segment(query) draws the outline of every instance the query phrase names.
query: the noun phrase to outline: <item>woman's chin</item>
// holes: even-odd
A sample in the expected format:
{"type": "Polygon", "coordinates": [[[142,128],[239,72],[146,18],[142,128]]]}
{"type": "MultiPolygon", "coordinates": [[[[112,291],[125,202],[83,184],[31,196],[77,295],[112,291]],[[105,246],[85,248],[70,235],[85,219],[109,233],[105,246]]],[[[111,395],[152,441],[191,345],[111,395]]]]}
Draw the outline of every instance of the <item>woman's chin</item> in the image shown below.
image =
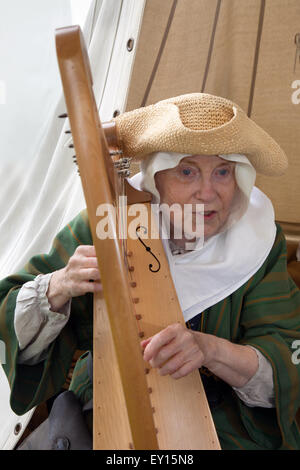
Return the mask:
{"type": "Polygon", "coordinates": [[[219,233],[223,224],[217,223],[212,224],[206,223],[204,225],[204,239],[206,240],[211,237],[219,233]]]}

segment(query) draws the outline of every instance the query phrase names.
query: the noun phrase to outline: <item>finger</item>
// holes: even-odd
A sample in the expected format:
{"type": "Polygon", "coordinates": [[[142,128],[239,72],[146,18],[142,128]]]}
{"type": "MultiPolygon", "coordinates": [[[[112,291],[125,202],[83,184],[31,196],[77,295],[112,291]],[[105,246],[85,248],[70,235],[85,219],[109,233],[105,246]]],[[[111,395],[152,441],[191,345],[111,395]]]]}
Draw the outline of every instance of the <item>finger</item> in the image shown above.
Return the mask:
{"type": "Polygon", "coordinates": [[[181,351],[173,356],[160,367],[158,367],[158,373],[163,376],[167,375],[171,375],[173,374],[185,364],[183,353],[181,351]]]}
{"type": "Polygon", "coordinates": [[[88,281],[92,280],[95,281],[100,281],[100,274],[98,269],[96,268],[88,268],[90,269],[83,268],[85,269],[80,269],[78,273],[78,277],[80,277],[80,279],[88,281]]]}
{"type": "Polygon", "coordinates": [[[175,332],[173,328],[167,327],[167,328],[158,333],[159,334],[154,335],[149,343],[146,347],[144,353],[144,359],[149,362],[158,352],[161,348],[172,341],[176,336],[176,330],[175,332]]]}
{"type": "Polygon", "coordinates": [[[198,362],[190,361],[185,363],[184,364],[172,373],[170,374],[173,379],[179,379],[189,374],[200,367],[198,362]]]}
{"type": "Polygon", "coordinates": [[[170,374],[171,375],[181,368],[184,367],[182,371],[186,375],[195,369],[199,368],[203,365],[204,359],[203,352],[199,349],[197,345],[192,343],[186,343],[182,349],[181,343],[176,341],[171,343],[160,351],[156,358],[152,359],[150,362],[151,365],[159,368],[159,374],[164,375],[170,374]],[[160,359],[164,357],[163,352],[165,353],[165,357],[170,356],[167,360],[160,362],[160,359]],[[176,347],[172,348],[174,342],[176,347]],[[168,351],[164,351],[164,349],[168,349],[168,351]],[[190,366],[186,365],[189,364],[190,366]]]}
{"type": "Polygon", "coordinates": [[[102,292],[103,291],[103,287],[101,283],[99,282],[91,282],[88,281],[80,283],[80,285],[79,290],[83,293],[80,295],[84,295],[84,294],[89,292],[90,293],[102,292]]]}
{"type": "Polygon", "coordinates": [[[92,245],[81,245],[77,247],[77,248],[74,252],[87,257],[96,257],[96,251],[94,246],[92,245]]]}
{"type": "Polygon", "coordinates": [[[175,340],[177,339],[173,339],[171,342],[164,346],[160,348],[160,349],[157,353],[157,354],[152,357],[149,362],[152,367],[161,367],[174,356],[180,352],[181,348],[181,347],[180,343],[175,340]]]}
{"type": "Polygon", "coordinates": [[[85,281],[88,282],[91,280],[94,281],[100,281],[100,275],[95,268],[90,269],[80,268],[73,268],[68,271],[68,277],[71,282],[75,285],[79,283],[81,283],[85,281]]]}
{"type": "Polygon", "coordinates": [[[150,338],[141,341],[141,343],[140,343],[142,348],[145,349],[145,348],[150,342],[152,338],[153,337],[148,337],[150,338]]]}
{"type": "Polygon", "coordinates": [[[79,256],[81,257],[76,260],[78,261],[78,265],[83,268],[94,268],[98,269],[98,262],[96,257],[79,256]]]}
{"type": "Polygon", "coordinates": [[[98,270],[98,264],[97,259],[96,257],[88,256],[83,255],[79,253],[75,253],[69,260],[68,264],[68,268],[72,270],[74,270],[82,268],[97,268],[98,270]]]}

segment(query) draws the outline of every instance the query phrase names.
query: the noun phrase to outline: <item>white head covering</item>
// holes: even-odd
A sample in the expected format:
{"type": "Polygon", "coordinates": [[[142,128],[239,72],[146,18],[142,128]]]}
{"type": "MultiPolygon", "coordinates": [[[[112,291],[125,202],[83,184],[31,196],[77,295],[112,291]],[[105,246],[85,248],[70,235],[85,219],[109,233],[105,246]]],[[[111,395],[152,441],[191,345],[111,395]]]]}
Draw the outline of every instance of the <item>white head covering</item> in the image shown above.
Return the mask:
{"type": "MultiPolygon", "coordinates": [[[[202,248],[181,254],[173,255],[168,240],[162,240],[169,263],[170,269],[184,317],[186,322],[199,313],[230,295],[245,283],[261,266],[266,259],[273,245],[276,234],[275,216],[271,201],[258,188],[254,187],[256,172],[246,156],[242,155],[230,154],[232,155],[218,155],[223,159],[236,162],[235,171],[236,180],[239,190],[232,206],[231,213],[222,231],[206,240],[202,248]]],[[[138,189],[142,189],[153,194],[153,202],[157,204],[161,200],[155,184],[154,176],[157,172],[177,166],[181,159],[189,155],[159,152],[151,155],[141,163],[141,172],[130,179],[130,183],[138,189]]]]}

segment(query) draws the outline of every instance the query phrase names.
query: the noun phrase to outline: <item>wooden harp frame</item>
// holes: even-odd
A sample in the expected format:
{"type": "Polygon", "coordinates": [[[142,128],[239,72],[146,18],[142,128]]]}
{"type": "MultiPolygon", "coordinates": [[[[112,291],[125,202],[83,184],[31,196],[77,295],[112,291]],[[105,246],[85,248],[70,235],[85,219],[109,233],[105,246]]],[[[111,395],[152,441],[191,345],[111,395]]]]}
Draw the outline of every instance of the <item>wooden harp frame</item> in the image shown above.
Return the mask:
{"type": "MultiPolygon", "coordinates": [[[[184,322],[174,286],[170,274],[161,239],[148,240],[149,249],[159,256],[160,269],[159,274],[153,274],[147,267],[149,263],[145,258],[145,248],[138,238],[127,241],[128,252],[123,256],[116,227],[111,220],[114,231],[112,238],[99,239],[97,235],[98,214],[97,210],[100,204],[113,204],[118,191],[114,176],[115,170],[110,151],[118,145],[113,123],[101,126],[92,88],[92,77],[87,52],[79,25],[56,29],[56,44],[58,60],[70,125],[86,202],[91,230],[103,286],[104,298],[97,294],[94,299],[94,449],[220,449],[219,443],[198,370],[177,381],[167,377],[160,377],[156,370],[148,368],[142,357],[140,343],[142,335],[151,336],[171,323],[184,322]],[[161,309],[166,310],[162,316],[161,309]]],[[[125,182],[128,192],[128,204],[144,202],[151,213],[149,194],[134,190],[125,182]]]]}

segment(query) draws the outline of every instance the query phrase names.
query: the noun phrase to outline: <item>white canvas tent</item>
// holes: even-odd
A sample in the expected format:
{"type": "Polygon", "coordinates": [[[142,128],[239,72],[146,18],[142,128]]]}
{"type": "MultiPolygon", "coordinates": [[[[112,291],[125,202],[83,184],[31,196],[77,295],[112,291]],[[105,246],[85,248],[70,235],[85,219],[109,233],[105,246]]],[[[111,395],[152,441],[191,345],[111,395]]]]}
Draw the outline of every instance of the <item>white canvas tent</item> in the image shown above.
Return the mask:
{"type": "MultiPolygon", "coordinates": [[[[257,183],[273,201],[277,220],[283,222],[287,235],[296,240],[300,232],[300,155],[299,113],[300,96],[300,4],[297,0],[92,0],[85,27],[85,35],[88,46],[94,80],[94,89],[102,122],[110,120],[116,110],[121,112],[150,104],[165,98],[191,92],[213,93],[231,99],[244,108],[253,119],[275,138],[288,155],[290,167],[286,175],[279,178],[258,177],[257,183]],[[128,39],[133,39],[133,50],[127,50],[128,39]]],[[[2,131],[0,159],[0,227],[1,253],[0,273],[3,277],[19,268],[35,253],[47,251],[56,232],[84,206],[81,184],[68,147],[70,140],[64,133],[68,123],[57,119],[57,115],[65,111],[59,78],[55,63],[54,41],[48,35],[48,51],[41,50],[41,58],[52,54],[52,64],[45,64],[36,56],[33,68],[26,69],[26,64],[34,52],[28,53],[21,68],[18,86],[19,97],[16,102],[11,101],[9,91],[10,81],[0,77],[0,120],[2,131]],[[34,106],[20,100],[28,95],[43,101],[44,106],[37,108],[39,123],[35,118],[34,106]],[[18,117],[22,120],[16,135],[14,130],[18,117]],[[26,77],[39,77],[44,64],[43,77],[26,81],[26,77]],[[30,129],[39,130],[34,139],[30,129]],[[27,135],[32,135],[28,142],[24,139],[27,135]]],[[[0,20],[13,34],[7,37],[5,52],[0,48],[1,54],[7,53],[7,48],[11,48],[13,61],[21,61],[21,48],[7,42],[20,35],[18,44],[25,43],[35,51],[44,30],[50,31],[59,26],[70,24],[70,3],[66,0],[44,0],[39,10],[35,1],[26,1],[27,28],[19,29],[25,14],[1,16],[0,20]],[[33,29],[35,24],[42,24],[42,19],[47,23],[40,29],[33,29]]],[[[29,417],[17,418],[8,408],[8,391],[4,377],[0,376],[1,383],[0,406],[5,403],[6,414],[0,411],[0,447],[12,449],[20,435],[14,437],[13,430],[16,423],[22,421],[24,427],[29,417]]],[[[20,10],[22,1],[7,2],[0,0],[1,11],[20,10]]]]}
{"type": "MultiPolygon", "coordinates": [[[[13,135],[16,130],[13,115],[18,123],[18,138],[22,143],[24,123],[31,114],[30,101],[25,109],[20,110],[16,102],[9,125],[5,126],[6,107],[11,106],[7,80],[5,81],[6,92],[1,109],[1,120],[10,136],[2,136],[1,142],[0,177],[1,210],[0,227],[0,237],[2,249],[0,255],[1,261],[0,266],[1,278],[21,267],[27,259],[35,253],[48,251],[55,233],[84,207],[84,200],[80,180],[72,160],[72,153],[68,147],[71,139],[64,132],[69,123],[60,121],[57,116],[65,111],[61,85],[55,58],[54,31],[56,27],[66,26],[73,23],[69,13],[70,6],[68,0],[54,2],[49,0],[43,3],[35,22],[41,18],[48,21],[43,27],[48,31],[48,37],[37,47],[38,39],[34,30],[29,28],[22,31],[19,40],[28,35],[27,47],[34,41],[40,54],[34,49],[26,50],[27,61],[34,54],[37,64],[46,52],[51,59],[42,74],[37,81],[42,90],[37,89],[36,97],[35,80],[29,84],[32,88],[26,92],[22,88],[22,74],[18,87],[23,95],[30,94],[41,119],[39,132],[40,138],[20,154],[23,145],[18,146],[18,140],[13,147],[13,135]],[[41,114],[42,108],[40,102],[48,104],[48,113],[41,114]],[[22,122],[17,121],[18,114],[21,114],[22,122]],[[62,19],[56,14],[61,11],[62,19]],[[54,78],[49,80],[50,71],[54,78]],[[54,18],[51,22],[51,12],[54,18]]],[[[129,80],[135,52],[127,50],[126,45],[129,38],[137,40],[144,4],[143,0],[98,0],[92,2],[84,28],[85,38],[88,47],[94,81],[94,90],[102,120],[110,120],[115,109],[124,110],[129,80]]],[[[16,416],[9,407],[9,389],[4,372],[0,367],[0,449],[12,449],[19,439],[31,416],[32,412],[22,417],[16,416]]],[[[27,2],[27,9],[19,20],[24,22],[24,15],[31,18],[39,2],[32,0],[27,2]]],[[[12,18],[8,28],[13,28],[14,36],[18,34],[19,23],[13,23],[12,18]]],[[[3,9],[14,11],[17,2],[6,5],[3,0],[3,9]]],[[[33,131],[38,128],[33,119],[31,123],[33,131]]],[[[14,50],[18,62],[18,46],[14,50]]],[[[26,75],[34,72],[29,68],[26,75]]]]}

